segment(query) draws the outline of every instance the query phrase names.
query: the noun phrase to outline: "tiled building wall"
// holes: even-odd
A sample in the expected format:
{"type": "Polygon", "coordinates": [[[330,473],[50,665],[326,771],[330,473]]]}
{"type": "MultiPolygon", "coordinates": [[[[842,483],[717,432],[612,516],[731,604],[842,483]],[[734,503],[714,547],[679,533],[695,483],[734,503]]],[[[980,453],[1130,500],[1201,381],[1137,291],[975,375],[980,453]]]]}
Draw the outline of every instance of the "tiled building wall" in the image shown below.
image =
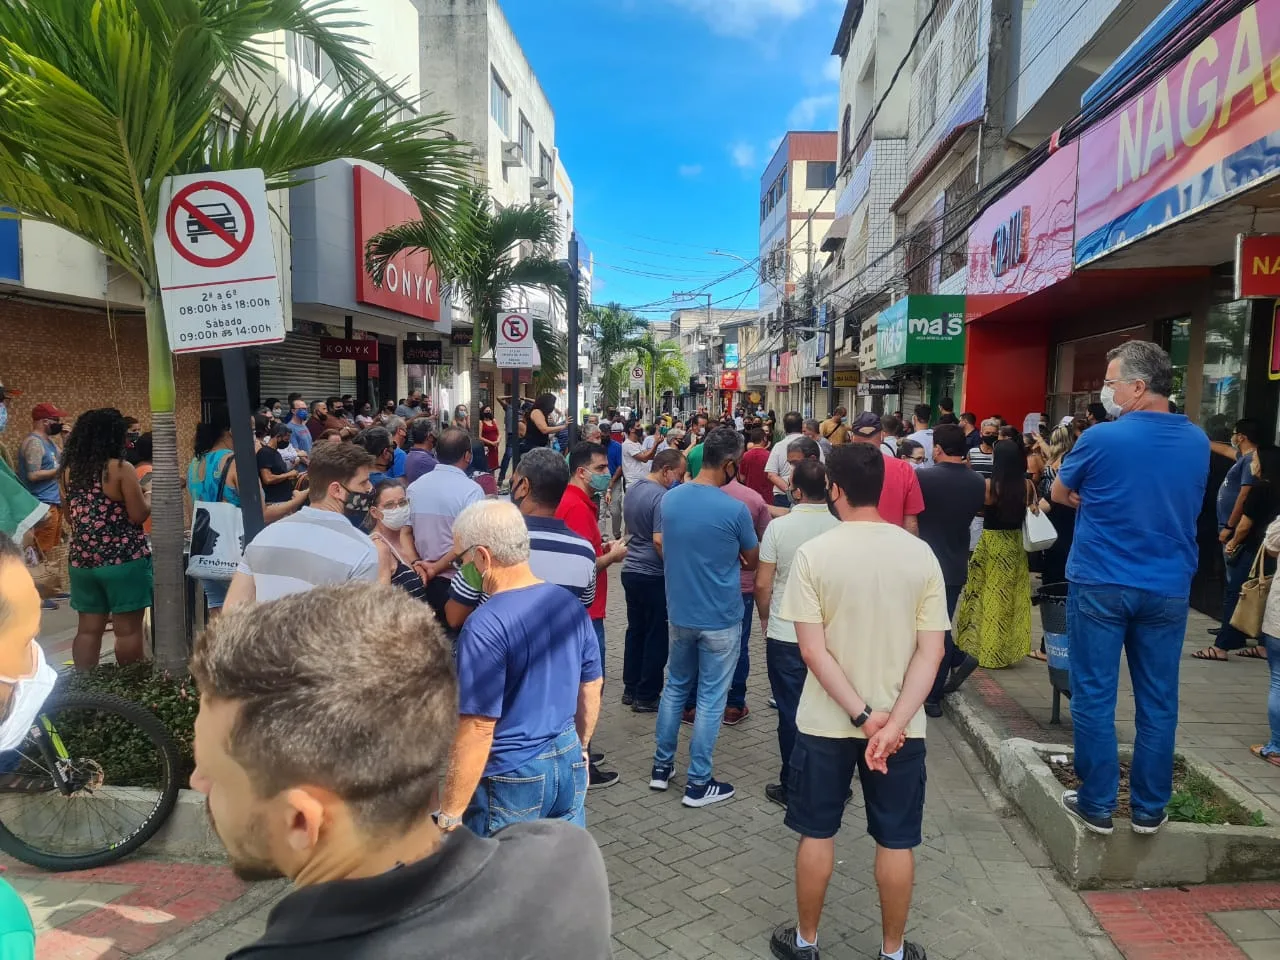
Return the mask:
{"type": "Polygon", "coordinates": [[[1091,43],[1106,20],[1121,5],[1121,0],[1084,0],[1078,3],[1040,2],[1024,13],[1017,70],[1016,101],[1016,118],[1021,119],[1050,87],[1060,74],[1077,59],[1082,48],[1091,43]]]}

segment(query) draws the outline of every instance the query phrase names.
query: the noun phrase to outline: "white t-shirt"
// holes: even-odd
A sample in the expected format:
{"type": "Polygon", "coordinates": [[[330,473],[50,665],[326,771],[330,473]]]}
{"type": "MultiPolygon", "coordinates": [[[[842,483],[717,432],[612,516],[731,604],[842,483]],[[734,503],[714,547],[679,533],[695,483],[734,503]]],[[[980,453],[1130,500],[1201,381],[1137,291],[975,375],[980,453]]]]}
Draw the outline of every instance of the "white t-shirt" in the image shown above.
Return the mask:
{"type": "Polygon", "coordinates": [[[633,484],[647,476],[650,466],[649,462],[643,462],[635,460],[635,455],[648,449],[640,443],[628,439],[621,444],[622,454],[622,467],[626,484],[633,484]]]}
{"type": "Polygon", "coordinates": [[[773,589],[773,601],[766,637],[794,644],[797,640],[793,623],[778,615],[777,609],[784,594],[796,551],[805,543],[839,525],[840,521],[832,515],[825,504],[794,504],[789,514],[774,519],[767,527],[761,542],[759,558],[762,563],[771,563],[776,565],[773,589]]]}
{"type": "MultiPolygon", "coordinates": [[[[826,646],[862,698],[875,710],[890,710],[900,695],[905,674],[917,647],[916,631],[944,631],[950,628],[942,570],[928,544],[888,522],[844,522],[802,545],[795,554],[783,600],[776,614],[795,623],[818,623],[824,626],[826,646]]],[[[832,738],[866,738],[810,672],[805,682],[796,717],[797,728],[808,735],[832,738]]],[[[906,737],[925,737],[925,715],[921,709],[907,725],[906,737]]]]}

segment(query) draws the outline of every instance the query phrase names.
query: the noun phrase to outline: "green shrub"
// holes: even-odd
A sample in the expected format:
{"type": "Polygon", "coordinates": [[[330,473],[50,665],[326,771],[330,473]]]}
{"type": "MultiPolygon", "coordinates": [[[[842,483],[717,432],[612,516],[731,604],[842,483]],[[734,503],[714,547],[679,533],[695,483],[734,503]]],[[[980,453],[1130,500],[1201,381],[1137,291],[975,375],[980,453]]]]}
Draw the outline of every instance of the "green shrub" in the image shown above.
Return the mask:
{"type": "MultiPolygon", "coordinates": [[[[163,723],[179,747],[183,766],[176,772],[184,785],[194,765],[192,750],[194,722],[198,711],[199,697],[194,681],[190,677],[177,678],[154,670],[151,662],[123,666],[107,663],[88,673],[68,673],[61,682],[69,689],[94,690],[113,694],[145,706],[163,723]]],[[[156,786],[155,750],[141,733],[123,721],[96,722],[91,725],[76,721],[76,716],[88,720],[89,714],[76,712],[55,719],[71,754],[95,759],[103,765],[108,784],[124,786],[156,786]]]]}

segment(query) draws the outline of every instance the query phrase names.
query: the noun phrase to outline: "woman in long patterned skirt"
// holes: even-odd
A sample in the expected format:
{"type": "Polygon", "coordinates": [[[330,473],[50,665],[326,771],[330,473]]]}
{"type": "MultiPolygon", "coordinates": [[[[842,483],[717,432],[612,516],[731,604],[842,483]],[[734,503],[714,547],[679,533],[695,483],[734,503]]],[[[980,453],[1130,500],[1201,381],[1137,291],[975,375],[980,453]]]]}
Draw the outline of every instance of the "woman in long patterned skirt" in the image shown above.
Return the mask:
{"type": "Polygon", "coordinates": [[[956,609],[955,640],[957,647],[976,657],[982,667],[990,669],[1010,666],[1029,654],[1031,631],[1031,591],[1027,556],[1023,547],[1022,528],[1028,506],[1034,501],[1034,488],[1026,477],[1026,456],[1020,444],[1012,439],[995,443],[992,475],[989,479],[982,535],[968,566],[968,579],[956,609]]]}

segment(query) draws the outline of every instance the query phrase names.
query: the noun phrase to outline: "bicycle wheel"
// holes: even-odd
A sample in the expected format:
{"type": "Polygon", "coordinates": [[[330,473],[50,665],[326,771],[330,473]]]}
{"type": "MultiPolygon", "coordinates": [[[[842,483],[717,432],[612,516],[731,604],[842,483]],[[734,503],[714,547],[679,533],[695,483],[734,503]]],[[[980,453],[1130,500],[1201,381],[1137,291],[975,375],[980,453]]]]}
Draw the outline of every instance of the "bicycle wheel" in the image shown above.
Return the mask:
{"type": "Polygon", "coordinates": [[[131,854],[154,835],[172,811],[177,799],[181,761],[178,747],[157,717],[142,706],[114,695],[91,691],[54,693],[18,750],[0,755],[0,849],[25,863],[51,871],[77,871],[101,866],[131,854]]]}

